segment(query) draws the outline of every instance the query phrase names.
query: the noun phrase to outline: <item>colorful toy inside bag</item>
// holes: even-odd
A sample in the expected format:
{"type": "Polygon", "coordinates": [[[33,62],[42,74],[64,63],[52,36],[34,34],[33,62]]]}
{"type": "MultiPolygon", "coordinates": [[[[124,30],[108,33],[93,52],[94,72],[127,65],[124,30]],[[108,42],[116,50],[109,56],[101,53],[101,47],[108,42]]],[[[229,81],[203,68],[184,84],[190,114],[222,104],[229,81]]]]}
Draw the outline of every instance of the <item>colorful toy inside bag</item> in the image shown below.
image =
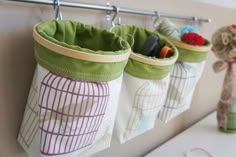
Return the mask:
{"type": "Polygon", "coordinates": [[[129,44],[125,41],[111,32],[77,22],[69,21],[49,21],[38,24],[34,29],[33,34],[35,42],[35,56],[38,64],[29,95],[20,131],[18,137],[18,141],[31,157],[61,156],[66,157],[89,156],[110,146],[113,128],[124,68],[127,63],[130,52],[129,44]]]}
{"type": "Polygon", "coordinates": [[[197,83],[202,74],[202,70],[203,70],[206,58],[211,47],[210,42],[202,37],[199,33],[199,31],[195,28],[191,26],[186,25],[178,27],[167,19],[165,19],[158,25],[157,31],[168,38],[168,40],[176,46],[179,52],[179,56],[175,64],[170,76],[170,82],[168,90],[166,99],[165,100],[164,105],[158,115],[159,119],[165,122],[167,122],[187,110],[190,106],[193,94],[197,83]]]}
{"type": "Polygon", "coordinates": [[[147,29],[140,27],[127,25],[123,25],[112,28],[112,32],[113,32],[120,36],[125,40],[129,42],[132,47],[132,51],[125,69],[119,101],[118,109],[115,126],[115,134],[119,141],[123,143],[153,128],[156,120],[157,115],[163,105],[166,95],[168,87],[169,81],[169,74],[178,56],[178,52],[174,45],[170,43],[167,39],[160,35],[160,34],[149,31],[147,29]]]}
{"type": "Polygon", "coordinates": [[[233,25],[229,26],[225,26],[219,29],[213,34],[212,39],[212,50],[216,57],[221,60],[216,62],[213,64],[213,68],[215,72],[219,72],[225,69],[226,69],[225,79],[224,80],[223,84],[223,88],[220,100],[219,100],[217,108],[217,117],[218,125],[219,129],[225,132],[236,132],[236,86],[235,82],[236,82],[233,70],[233,66],[236,62],[236,25],[233,25]]]}

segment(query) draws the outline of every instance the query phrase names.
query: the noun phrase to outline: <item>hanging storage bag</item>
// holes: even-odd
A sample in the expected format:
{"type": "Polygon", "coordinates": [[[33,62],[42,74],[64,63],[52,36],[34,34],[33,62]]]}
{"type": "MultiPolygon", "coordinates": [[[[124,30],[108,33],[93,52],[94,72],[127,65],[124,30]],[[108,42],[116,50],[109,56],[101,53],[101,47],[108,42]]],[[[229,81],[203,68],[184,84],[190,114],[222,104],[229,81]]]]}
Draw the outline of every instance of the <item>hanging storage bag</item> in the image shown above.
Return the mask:
{"type": "Polygon", "coordinates": [[[169,82],[169,74],[178,56],[177,49],[169,42],[163,37],[156,33],[149,31],[144,28],[134,26],[124,25],[120,25],[122,26],[117,26],[112,29],[112,32],[114,32],[129,42],[132,46],[132,51],[129,59],[125,69],[119,101],[118,109],[115,126],[115,133],[121,144],[132,138],[143,133],[148,130],[153,129],[157,115],[164,102],[169,82]],[[154,58],[151,56],[147,56],[141,53],[145,44],[145,42],[150,35],[154,35],[158,38],[158,42],[157,46],[153,48],[154,53],[159,52],[163,46],[169,46],[172,50],[172,56],[164,59],[158,58],[154,58]]]}
{"type": "Polygon", "coordinates": [[[28,99],[23,120],[19,134],[18,141],[31,157],[50,156],[71,157],[84,156],[88,156],[106,148],[109,147],[114,123],[116,110],[120,91],[124,68],[127,63],[130,52],[129,44],[125,41],[111,32],[77,22],[69,21],[49,21],[38,24],[34,29],[33,34],[35,42],[35,56],[38,63],[28,99]]]}
{"type": "MultiPolygon", "coordinates": [[[[173,70],[171,71],[169,88],[168,89],[167,96],[165,100],[164,105],[158,115],[159,119],[165,122],[167,122],[187,110],[190,106],[193,94],[197,83],[202,74],[206,58],[207,58],[208,52],[210,50],[211,46],[209,41],[204,38],[205,42],[203,46],[197,46],[191,45],[175,39],[171,39],[172,37],[167,36],[169,41],[174,44],[177,48],[179,52],[179,56],[177,61],[174,66],[173,70]]],[[[164,27],[164,22],[159,25],[159,29],[157,29],[160,33],[166,35],[172,35],[177,32],[171,32],[165,33],[168,31],[164,30],[168,27],[164,27]],[[164,33],[162,32],[167,31],[164,33]]]]}

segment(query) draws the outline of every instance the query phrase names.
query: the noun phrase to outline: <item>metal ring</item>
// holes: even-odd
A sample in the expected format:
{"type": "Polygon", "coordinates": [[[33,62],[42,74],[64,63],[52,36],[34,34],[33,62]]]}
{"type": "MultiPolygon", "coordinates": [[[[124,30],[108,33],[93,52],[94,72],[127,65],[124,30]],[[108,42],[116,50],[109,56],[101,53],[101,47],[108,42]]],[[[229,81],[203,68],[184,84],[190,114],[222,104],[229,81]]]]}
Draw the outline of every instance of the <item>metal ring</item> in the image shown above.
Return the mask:
{"type": "MultiPolygon", "coordinates": [[[[125,41],[127,41],[128,42],[131,49],[132,49],[133,45],[134,45],[135,41],[134,37],[130,34],[126,34],[124,35],[128,37],[132,40],[129,42],[127,37],[125,41]]],[[[121,44],[123,48],[125,47],[121,44]]]]}

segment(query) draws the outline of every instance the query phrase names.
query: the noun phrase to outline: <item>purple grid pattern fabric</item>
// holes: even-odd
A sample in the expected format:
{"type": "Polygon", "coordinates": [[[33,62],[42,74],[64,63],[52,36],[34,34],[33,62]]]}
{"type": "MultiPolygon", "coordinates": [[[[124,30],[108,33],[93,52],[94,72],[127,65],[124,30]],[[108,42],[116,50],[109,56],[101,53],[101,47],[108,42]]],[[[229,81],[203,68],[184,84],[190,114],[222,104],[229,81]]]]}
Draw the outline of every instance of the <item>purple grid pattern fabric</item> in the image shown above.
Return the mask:
{"type": "Polygon", "coordinates": [[[109,87],[107,82],[96,82],[76,80],[57,75],[52,73],[48,73],[43,79],[40,86],[39,105],[40,110],[39,119],[40,137],[41,153],[47,155],[56,155],[69,153],[74,151],[79,150],[90,145],[94,142],[96,135],[102,122],[103,117],[104,117],[110,94],[109,93],[109,87]]]}

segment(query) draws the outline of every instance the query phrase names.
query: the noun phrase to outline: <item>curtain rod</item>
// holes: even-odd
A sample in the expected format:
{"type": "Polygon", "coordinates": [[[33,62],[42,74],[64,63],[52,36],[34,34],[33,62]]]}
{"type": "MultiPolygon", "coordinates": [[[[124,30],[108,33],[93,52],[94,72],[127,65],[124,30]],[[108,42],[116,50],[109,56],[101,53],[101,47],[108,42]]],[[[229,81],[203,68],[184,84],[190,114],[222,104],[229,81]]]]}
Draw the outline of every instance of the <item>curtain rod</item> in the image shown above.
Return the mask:
{"type": "MultiPolygon", "coordinates": [[[[193,16],[181,16],[164,13],[156,11],[150,11],[131,9],[117,6],[115,7],[119,8],[119,12],[131,14],[145,15],[152,16],[157,16],[157,12],[161,18],[162,17],[178,19],[188,20],[202,22],[207,22],[207,23],[211,22],[211,19],[200,18],[193,16]]],[[[86,3],[82,3],[76,2],[77,3],[71,2],[60,1],[60,6],[67,7],[79,8],[88,9],[98,10],[107,11],[116,11],[114,7],[112,6],[104,5],[90,4],[86,3]]],[[[54,4],[53,0],[14,0],[6,0],[9,1],[13,1],[17,2],[30,3],[48,5],[54,5],[54,4]]]]}

